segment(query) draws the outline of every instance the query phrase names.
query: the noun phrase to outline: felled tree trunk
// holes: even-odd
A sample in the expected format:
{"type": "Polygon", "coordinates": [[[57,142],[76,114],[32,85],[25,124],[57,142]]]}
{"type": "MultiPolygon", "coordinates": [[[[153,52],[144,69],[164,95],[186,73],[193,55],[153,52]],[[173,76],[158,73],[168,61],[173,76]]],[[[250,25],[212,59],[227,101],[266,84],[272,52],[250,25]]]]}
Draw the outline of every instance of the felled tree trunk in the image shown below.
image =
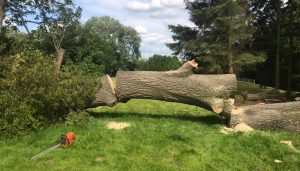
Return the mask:
{"type": "Polygon", "coordinates": [[[231,111],[230,122],[230,126],[233,127],[240,123],[244,123],[251,127],[256,129],[271,130],[281,130],[293,132],[300,132],[300,102],[290,102],[286,103],[266,104],[262,104],[239,107],[236,109],[231,111]]]}
{"type": "Polygon", "coordinates": [[[230,110],[234,102],[230,98],[235,92],[237,88],[237,82],[234,74],[214,75],[197,75],[193,74],[192,69],[197,66],[197,63],[193,61],[189,61],[180,68],[178,70],[166,72],[138,71],[124,71],[118,72],[116,78],[117,84],[116,89],[108,75],[101,78],[101,85],[92,106],[106,105],[110,106],[114,105],[118,102],[126,102],[131,99],[152,99],[196,105],[207,109],[219,114],[224,113],[228,110],[230,110]]]}

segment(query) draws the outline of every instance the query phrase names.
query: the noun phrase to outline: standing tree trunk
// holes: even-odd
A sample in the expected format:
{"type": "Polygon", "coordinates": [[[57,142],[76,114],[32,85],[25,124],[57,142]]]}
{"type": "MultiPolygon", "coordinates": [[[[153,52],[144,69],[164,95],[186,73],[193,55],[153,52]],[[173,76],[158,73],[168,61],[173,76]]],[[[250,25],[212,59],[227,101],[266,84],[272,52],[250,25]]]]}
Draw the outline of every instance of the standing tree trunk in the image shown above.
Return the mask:
{"type": "Polygon", "coordinates": [[[56,72],[59,72],[61,70],[61,66],[64,58],[65,50],[66,49],[60,48],[56,48],[56,54],[57,52],[55,67],[56,65],[56,72]]]}
{"type": "Polygon", "coordinates": [[[229,99],[235,92],[237,88],[237,82],[234,74],[212,75],[196,75],[192,73],[192,68],[197,66],[197,62],[189,61],[180,68],[178,70],[166,72],[140,71],[124,71],[118,72],[116,77],[117,83],[116,90],[114,87],[113,83],[108,75],[101,78],[101,86],[97,94],[92,106],[106,105],[110,106],[114,105],[118,102],[126,102],[131,99],[152,99],[190,104],[203,107],[216,113],[226,114],[229,109],[230,111],[233,104],[233,100],[229,99]]]}
{"type": "Polygon", "coordinates": [[[233,74],[233,57],[232,42],[232,28],[231,23],[227,23],[229,24],[228,33],[228,50],[227,48],[228,54],[228,71],[226,71],[230,74],[233,74]]]}
{"type": "Polygon", "coordinates": [[[281,31],[280,26],[280,12],[281,4],[281,0],[277,0],[277,7],[276,11],[277,15],[277,26],[276,47],[277,45],[276,50],[276,56],[275,73],[275,88],[278,90],[280,87],[280,29],[281,31]]]}
{"type": "Polygon", "coordinates": [[[294,45],[293,38],[291,35],[289,39],[290,53],[288,55],[288,82],[287,80],[288,84],[287,88],[289,96],[291,93],[291,88],[292,72],[293,74],[292,69],[292,59],[294,51],[294,47],[293,49],[294,45]]]}
{"type": "Polygon", "coordinates": [[[5,9],[7,4],[7,0],[0,0],[0,34],[2,31],[3,22],[5,15],[5,9]]]}

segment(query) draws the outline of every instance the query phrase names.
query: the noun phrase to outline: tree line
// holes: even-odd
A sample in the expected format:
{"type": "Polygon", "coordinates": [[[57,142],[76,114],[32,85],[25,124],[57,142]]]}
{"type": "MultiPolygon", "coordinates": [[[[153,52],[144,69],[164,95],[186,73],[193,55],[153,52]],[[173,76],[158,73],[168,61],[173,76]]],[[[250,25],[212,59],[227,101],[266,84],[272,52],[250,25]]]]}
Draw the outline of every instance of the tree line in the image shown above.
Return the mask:
{"type": "Polygon", "coordinates": [[[289,0],[285,1],[279,0],[254,0],[250,1],[242,0],[185,0],[186,8],[190,15],[190,21],[194,23],[196,27],[189,27],[181,25],[170,25],[169,28],[173,34],[174,43],[167,44],[167,46],[183,59],[197,58],[205,68],[204,73],[234,73],[242,77],[256,79],[259,83],[274,86],[278,89],[283,88],[289,91],[292,89],[300,89],[300,60],[299,56],[300,42],[300,4],[298,0],[289,0]]]}
{"type": "MultiPolygon", "coordinates": [[[[139,70],[144,69],[148,70],[152,67],[144,66],[150,63],[145,60],[141,59],[140,46],[141,40],[140,36],[135,29],[124,25],[117,20],[108,16],[98,17],[92,17],[84,23],[80,23],[82,9],[75,4],[73,0],[36,0],[32,1],[22,0],[1,0],[0,3],[0,40],[1,44],[0,49],[0,56],[15,54],[29,48],[36,49],[54,57],[55,61],[56,72],[62,71],[81,72],[88,74],[100,74],[104,73],[112,76],[116,75],[118,70],[139,70]]],[[[161,57],[166,63],[166,65],[170,65],[164,56],[156,55],[150,62],[156,59],[158,63],[162,62],[156,57],[161,57]]],[[[162,65],[158,70],[162,70],[170,68],[162,65]]],[[[178,67],[176,65],[171,68],[178,67]]]]}
{"type": "Polygon", "coordinates": [[[135,29],[124,25],[117,20],[108,16],[92,17],[84,23],[80,23],[82,9],[71,0],[0,0],[0,117],[0,136],[12,136],[25,133],[29,131],[42,129],[52,124],[63,123],[72,124],[89,120],[89,114],[81,110],[91,103],[97,90],[100,76],[104,74],[115,76],[118,70],[167,70],[176,69],[181,63],[177,57],[155,55],[147,60],[141,59],[140,47],[141,41],[140,36],[135,29]]]}

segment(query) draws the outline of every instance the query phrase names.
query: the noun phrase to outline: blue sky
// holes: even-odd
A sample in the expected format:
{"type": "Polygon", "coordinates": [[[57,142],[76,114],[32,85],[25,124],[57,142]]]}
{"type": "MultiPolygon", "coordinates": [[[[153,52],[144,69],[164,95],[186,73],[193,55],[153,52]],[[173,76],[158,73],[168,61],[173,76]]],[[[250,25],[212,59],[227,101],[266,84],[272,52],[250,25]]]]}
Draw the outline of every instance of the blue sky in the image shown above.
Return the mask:
{"type": "Polygon", "coordinates": [[[87,21],[90,17],[95,16],[109,16],[119,20],[123,24],[131,27],[136,29],[140,34],[142,39],[141,48],[142,57],[147,58],[154,54],[170,55],[172,53],[165,45],[165,43],[172,42],[171,35],[170,31],[168,29],[168,25],[172,24],[173,25],[181,24],[183,25],[194,26],[188,19],[189,18],[188,13],[184,8],[183,0],[75,0],[76,4],[82,7],[83,10],[81,22],[83,23],[87,21]]]}

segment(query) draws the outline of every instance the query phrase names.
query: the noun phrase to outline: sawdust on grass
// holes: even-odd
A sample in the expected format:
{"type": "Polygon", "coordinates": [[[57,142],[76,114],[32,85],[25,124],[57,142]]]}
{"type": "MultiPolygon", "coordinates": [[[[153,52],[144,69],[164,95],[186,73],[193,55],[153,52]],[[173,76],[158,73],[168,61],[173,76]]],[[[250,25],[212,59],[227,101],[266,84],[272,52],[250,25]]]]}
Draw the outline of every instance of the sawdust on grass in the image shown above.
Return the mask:
{"type": "Polygon", "coordinates": [[[107,128],[109,129],[118,130],[122,130],[127,128],[131,126],[131,124],[124,122],[110,122],[107,124],[107,128]]]}

